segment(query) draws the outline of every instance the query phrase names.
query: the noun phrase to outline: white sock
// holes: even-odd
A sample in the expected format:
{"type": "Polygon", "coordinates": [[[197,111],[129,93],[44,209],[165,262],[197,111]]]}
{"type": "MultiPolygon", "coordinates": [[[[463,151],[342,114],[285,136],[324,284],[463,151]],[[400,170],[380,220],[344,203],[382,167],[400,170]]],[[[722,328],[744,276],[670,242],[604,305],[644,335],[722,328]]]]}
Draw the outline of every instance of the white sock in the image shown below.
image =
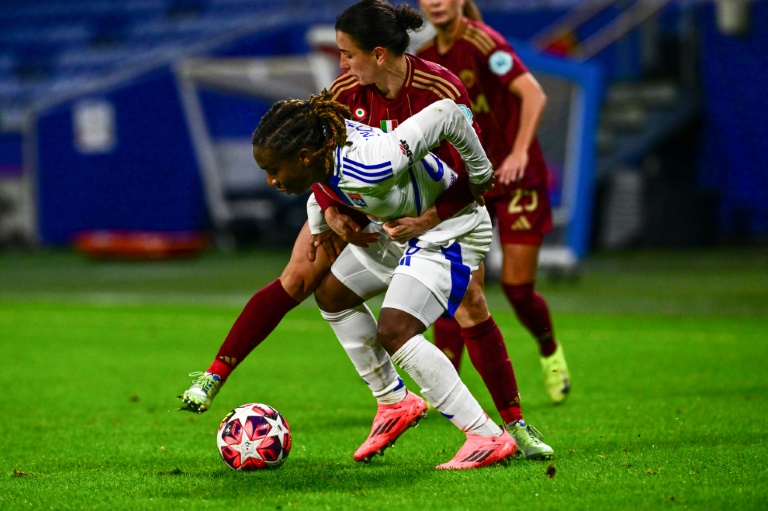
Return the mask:
{"type": "Polygon", "coordinates": [[[449,360],[439,349],[429,342],[420,334],[410,339],[393,355],[392,360],[408,373],[421,388],[421,394],[439,411],[455,425],[463,431],[484,436],[497,436],[502,433],[501,428],[492,422],[461,380],[458,374],[449,360]]]}
{"type": "Polygon", "coordinates": [[[321,311],[322,316],[326,319],[361,377],[369,387],[377,401],[382,404],[392,404],[402,401],[407,396],[407,390],[402,380],[399,376],[387,352],[377,341],[377,325],[376,320],[369,308],[365,304],[337,313],[329,313],[321,311]]]}

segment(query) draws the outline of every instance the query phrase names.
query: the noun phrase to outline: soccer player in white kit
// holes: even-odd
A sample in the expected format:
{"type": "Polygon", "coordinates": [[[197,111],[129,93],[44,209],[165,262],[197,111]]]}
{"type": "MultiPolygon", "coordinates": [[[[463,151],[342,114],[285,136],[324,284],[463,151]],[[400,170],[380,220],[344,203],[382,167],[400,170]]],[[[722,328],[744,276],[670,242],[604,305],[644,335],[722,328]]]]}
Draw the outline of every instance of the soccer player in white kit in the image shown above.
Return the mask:
{"type": "MultiPolygon", "coordinates": [[[[417,216],[454,182],[456,173],[428,151],[445,138],[458,150],[466,164],[473,193],[482,203],[482,193],[492,186],[493,170],[467,117],[453,100],[443,100],[432,104],[388,133],[348,119],[350,109],[332,100],[326,91],[307,100],[279,100],[263,117],[252,137],[254,159],[268,174],[268,183],[284,193],[302,194],[315,182],[343,202],[364,212],[374,221],[365,229],[379,234],[378,239],[367,247],[347,246],[315,294],[320,308],[361,375],[367,374],[393,384],[372,391],[392,396],[393,406],[408,407],[414,412],[408,420],[417,421],[427,407],[425,401],[405,389],[392,364],[393,360],[421,387],[421,392],[441,413],[468,435],[465,443],[452,460],[436,467],[440,469],[466,469],[490,465],[514,455],[518,447],[508,433],[492,422],[460,379],[448,358],[422,336],[423,332],[444,312],[452,313],[461,301],[472,273],[483,259],[491,243],[492,225],[485,207],[475,203],[404,246],[391,240],[381,226],[385,221],[405,216],[417,216]],[[386,291],[378,323],[373,332],[362,332],[344,327],[348,314],[370,314],[363,301],[386,291]]],[[[374,452],[358,460],[367,461],[374,452]]]]}

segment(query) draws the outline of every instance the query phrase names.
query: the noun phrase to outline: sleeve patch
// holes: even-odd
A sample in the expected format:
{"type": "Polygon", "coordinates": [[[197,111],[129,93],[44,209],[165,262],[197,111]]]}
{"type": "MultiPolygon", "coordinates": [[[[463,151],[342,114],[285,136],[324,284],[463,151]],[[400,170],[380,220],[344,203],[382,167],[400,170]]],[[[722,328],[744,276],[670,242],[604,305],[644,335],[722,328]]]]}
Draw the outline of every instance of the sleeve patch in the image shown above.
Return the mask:
{"type": "Polygon", "coordinates": [[[460,110],[467,119],[468,120],[471,125],[473,121],[473,114],[470,108],[463,104],[458,104],[457,102],[457,105],[460,110]]]}
{"type": "Polygon", "coordinates": [[[492,72],[497,75],[504,75],[513,69],[513,58],[511,54],[503,50],[496,50],[489,58],[489,67],[492,72]]]}

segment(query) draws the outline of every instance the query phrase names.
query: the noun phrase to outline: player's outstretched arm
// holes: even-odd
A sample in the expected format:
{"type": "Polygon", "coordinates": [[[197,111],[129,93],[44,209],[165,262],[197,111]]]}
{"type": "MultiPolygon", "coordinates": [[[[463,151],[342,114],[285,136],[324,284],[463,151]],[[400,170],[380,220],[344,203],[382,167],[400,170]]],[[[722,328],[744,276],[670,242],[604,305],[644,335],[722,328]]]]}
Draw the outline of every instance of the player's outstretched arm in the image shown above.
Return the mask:
{"type": "MultiPolygon", "coordinates": [[[[430,148],[447,139],[458,151],[465,163],[471,184],[481,184],[493,179],[493,168],[470,121],[471,113],[467,110],[466,115],[456,103],[448,99],[444,99],[431,104],[402,123],[398,128],[391,132],[392,137],[402,146],[405,152],[403,158],[411,162],[418,160],[426,156],[430,148]]],[[[407,168],[409,164],[405,164],[400,168],[407,168]]]]}

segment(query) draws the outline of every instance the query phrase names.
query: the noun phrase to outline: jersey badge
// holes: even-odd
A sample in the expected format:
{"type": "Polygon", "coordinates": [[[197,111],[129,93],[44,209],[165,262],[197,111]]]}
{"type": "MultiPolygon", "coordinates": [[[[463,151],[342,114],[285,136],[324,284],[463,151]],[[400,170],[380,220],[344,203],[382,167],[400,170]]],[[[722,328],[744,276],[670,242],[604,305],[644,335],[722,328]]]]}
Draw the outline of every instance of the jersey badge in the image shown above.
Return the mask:
{"type": "Polygon", "coordinates": [[[362,207],[366,207],[367,205],[363,198],[360,194],[356,193],[349,193],[347,194],[351,201],[357,206],[362,207]]]}
{"type": "Polygon", "coordinates": [[[363,119],[367,117],[367,112],[365,108],[359,107],[354,110],[354,114],[357,119],[363,119]]]}
{"type": "Polygon", "coordinates": [[[469,69],[465,69],[459,72],[459,76],[464,85],[467,90],[471,89],[475,84],[476,80],[476,76],[473,70],[469,69]]]}
{"type": "Polygon", "coordinates": [[[380,121],[380,126],[383,132],[390,132],[397,128],[398,122],[397,120],[384,120],[380,121]]]}
{"type": "Polygon", "coordinates": [[[489,56],[489,67],[492,72],[497,75],[504,75],[513,69],[513,59],[511,54],[502,50],[498,50],[489,56]]]}
{"type": "Polygon", "coordinates": [[[470,124],[472,124],[473,116],[472,110],[467,106],[463,104],[457,104],[458,107],[463,114],[467,119],[470,124]]]}

